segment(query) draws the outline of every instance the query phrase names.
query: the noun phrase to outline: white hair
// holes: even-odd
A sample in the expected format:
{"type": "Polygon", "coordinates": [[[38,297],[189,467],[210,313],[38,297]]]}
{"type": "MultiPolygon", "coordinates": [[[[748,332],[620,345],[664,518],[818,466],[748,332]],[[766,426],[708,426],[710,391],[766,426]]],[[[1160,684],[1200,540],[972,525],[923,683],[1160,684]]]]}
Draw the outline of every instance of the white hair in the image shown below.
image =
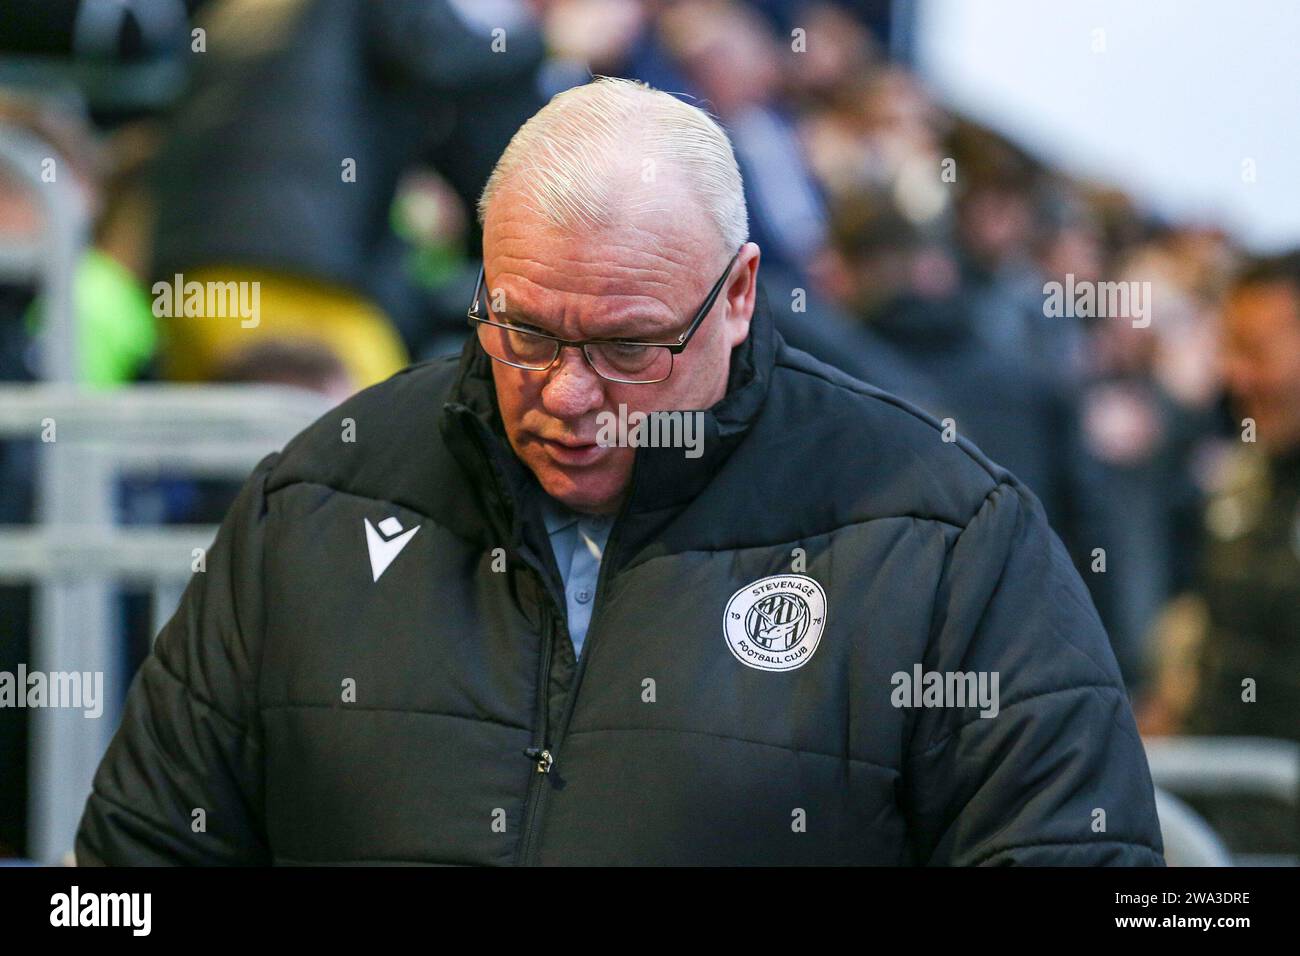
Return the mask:
{"type": "Polygon", "coordinates": [[[630,200],[625,182],[619,183],[617,173],[631,164],[640,170],[642,180],[651,184],[663,173],[681,175],[683,185],[715,227],[729,252],[739,248],[748,238],[748,219],[742,181],[731,143],[720,125],[703,110],[638,81],[598,76],[593,82],[559,93],[515,133],[493,171],[478,202],[478,219],[483,224],[492,199],[508,184],[533,209],[556,226],[601,226],[616,223],[620,210],[643,208],[653,200],[653,187],[641,191],[640,203],[630,200]]]}

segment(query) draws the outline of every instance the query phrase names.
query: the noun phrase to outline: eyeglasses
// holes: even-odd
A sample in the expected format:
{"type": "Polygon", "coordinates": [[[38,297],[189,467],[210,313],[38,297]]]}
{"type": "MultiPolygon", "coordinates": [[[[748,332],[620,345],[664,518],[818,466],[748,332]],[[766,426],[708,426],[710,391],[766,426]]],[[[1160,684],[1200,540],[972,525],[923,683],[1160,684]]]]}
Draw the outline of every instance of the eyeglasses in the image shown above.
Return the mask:
{"type": "Polygon", "coordinates": [[[493,360],[518,368],[543,372],[553,366],[566,346],[580,348],[591,368],[603,379],[624,384],[651,384],[665,381],[672,373],[675,355],[682,352],[713,307],[739,255],[737,250],[685,331],[672,343],[606,339],[566,340],[535,329],[493,321],[480,315],[480,304],[484,283],[484,271],[481,266],[468,316],[471,325],[476,327],[480,345],[493,360]]]}

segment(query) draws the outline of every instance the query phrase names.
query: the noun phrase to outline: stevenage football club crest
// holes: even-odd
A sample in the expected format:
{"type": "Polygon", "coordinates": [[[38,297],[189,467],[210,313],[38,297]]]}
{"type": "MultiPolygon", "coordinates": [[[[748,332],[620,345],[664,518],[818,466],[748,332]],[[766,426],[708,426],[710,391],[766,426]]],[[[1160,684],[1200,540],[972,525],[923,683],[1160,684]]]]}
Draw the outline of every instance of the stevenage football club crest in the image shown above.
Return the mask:
{"type": "Polygon", "coordinates": [[[767,577],[752,582],[734,593],[724,610],[724,634],[728,647],[736,658],[748,666],[766,671],[786,671],[796,669],[811,659],[824,629],[826,617],[826,596],[818,582],[805,575],[787,574],[767,577]]]}

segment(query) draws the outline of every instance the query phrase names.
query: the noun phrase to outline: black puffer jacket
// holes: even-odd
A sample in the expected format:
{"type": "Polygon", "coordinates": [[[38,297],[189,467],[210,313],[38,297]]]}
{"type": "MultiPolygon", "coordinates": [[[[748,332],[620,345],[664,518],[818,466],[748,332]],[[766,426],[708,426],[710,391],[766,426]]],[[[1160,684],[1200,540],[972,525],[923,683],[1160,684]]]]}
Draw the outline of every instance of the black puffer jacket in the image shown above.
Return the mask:
{"type": "Polygon", "coordinates": [[[80,861],[118,863],[567,863],[1160,864],[1161,846],[1149,772],[1114,660],[1087,594],[1033,496],[969,445],[945,443],[932,419],[784,345],[761,304],[747,341],[733,352],[728,394],[707,413],[703,456],[687,459],[680,448],[638,448],[631,495],[612,526],[581,664],[576,664],[565,626],[560,578],[539,515],[536,480],[508,450],[495,406],[489,361],[472,339],[461,357],[417,365],[341,405],[257,467],[132,689],[122,724],[98,773],[77,840],[80,861]],[[981,718],[979,707],[906,707],[895,674],[922,671],[998,674],[998,716],[981,718]],[[376,581],[367,544],[391,554],[401,533],[411,535],[376,581]]]}

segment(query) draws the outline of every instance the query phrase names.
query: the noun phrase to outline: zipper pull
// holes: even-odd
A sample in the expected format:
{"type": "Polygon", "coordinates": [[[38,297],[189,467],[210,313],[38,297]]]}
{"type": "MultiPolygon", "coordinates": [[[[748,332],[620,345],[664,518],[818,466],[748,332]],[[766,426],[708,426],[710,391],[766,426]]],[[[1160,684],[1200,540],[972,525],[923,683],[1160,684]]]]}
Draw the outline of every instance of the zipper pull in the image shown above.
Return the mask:
{"type": "Polygon", "coordinates": [[[550,772],[552,766],[554,761],[553,754],[547,749],[541,748],[529,747],[524,750],[524,754],[535,761],[537,772],[545,774],[550,772]]]}

